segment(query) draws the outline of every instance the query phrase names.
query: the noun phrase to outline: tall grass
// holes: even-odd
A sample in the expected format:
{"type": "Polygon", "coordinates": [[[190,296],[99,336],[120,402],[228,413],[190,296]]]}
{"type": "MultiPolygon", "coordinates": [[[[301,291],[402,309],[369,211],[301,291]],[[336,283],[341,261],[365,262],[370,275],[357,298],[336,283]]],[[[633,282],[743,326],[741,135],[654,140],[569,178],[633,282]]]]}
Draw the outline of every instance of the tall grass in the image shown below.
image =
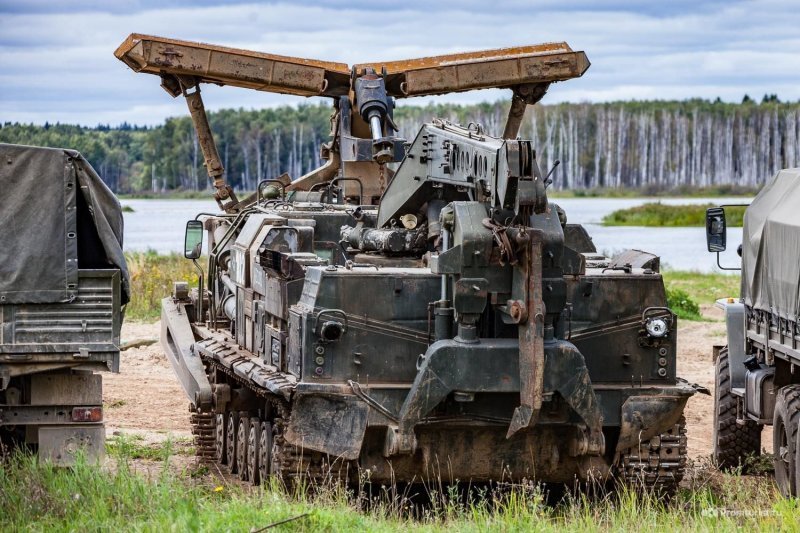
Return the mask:
{"type": "MultiPolygon", "coordinates": [[[[156,320],[160,315],[160,303],[162,299],[172,293],[172,285],[174,281],[185,281],[190,283],[190,288],[197,285],[197,272],[192,262],[178,254],[160,255],[152,251],[146,252],[130,252],[125,254],[131,279],[131,300],[126,307],[126,318],[137,320],[156,320]]],[[[204,265],[205,261],[201,259],[198,264],[204,265]]]]}
{"type": "Polygon", "coordinates": [[[631,187],[618,188],[600,187],[584,189],[570,189],[549,191],[547,195],[553,198],[631,198],[654,197],[681,197],[700,198],[723,197],[752,197],[756,195],[760,188],[724,184],[715,186],[703,187],[679,186],[671,188],[655,187],[643,187],[639,188],[631,187]]]}
{"type": "Polygon", "coordinates": [[[681,289],[666,287],[667,305],[679,318],[691,320],[701,320],[702,317],[698,303],[693,299],[686,292],[681,289]]]}
{"type": "Polygon", "coordinates": [[[333,485],[310,491],[288,491],[276,480],[262,487],[250,488],[208,475],[197,478],[169,467],[169,457],[160,463],[160,468],[139,471],[122,447],[117,449],[114,468],[96,468],[81,460],[73,468],[59,469],[25,454],[13,455],[0,468],[0,530],[69,531],[131,530],[136,531],[253,531],[286,520],[280,530],[307,531],[399,531],[407,529],[436,532],[463,531],[592,531],[625,530],[672,531],[677,527],[704,530],[731,530],[796,531],[800,526],[799,501],[780,498],[770,478],[719,474],[705,467],[690,478],[689,487],[668,502],[654,495],[641,495],[625,490],[592,496],[574,493],[553,506],[545,504],[542,490],[533,484],[519,485],[509,489],[488,491],[466,499],[447,487],[433,497],[425,512],[413,514],[386,491],[366,504],[360,492],[333,485]]]}
{"type": "Polygon", "coordinates": [[[717,299],[730,297],[738,298],[740,294],[740,276],[720,273],[703,273],[691,271],[683,271],[667,270],[662,273],[667,289],[682,291],[700,304],[713,304],[717,299]]]}
{"type": "Polygon", "coordinates": [[[32,530],[42,531],[247,531],[306,513],[303,522],[297,525],[305,529],[330,529],[336,524],[364,528],[371,518],[354,513],[347,504],[317,508],[306,502],[289,499],[280,493],[267,490],[249,491],[237,486],[209,484],[210,479],[197,481],[188,476],[173,474],[167,467],[150,476],[137,472],[126,460],[120,460],[114,470],[102,470],[82,462],[70,469],[59,469],[40,462],[30,456],[18,456],[9,460],[0,471],[0,531],[32,530]]]}
{"type": "Polygon", "coordinates": [[[705,273],[686,271],[677,271],[667,270],[662,273],[665,284],[668,305],[681,319],[698,320],[703,320],[701,305],[713,305],[717,299],[730,297],[738,298],[740,291],[740,276],[717,273],[705,273]]]}
{"type": "MultiPolygon", "coordinates": [[[[652,202],[630,208],[617,210],[603,217],[602,221],[605,226],[634,226],[657,227],[676,227],[705,226],[705,213],[707,208],[714,207],[712,203],[696,205],[669,205],[656,202],[652,202]]],[[[745,207],[725,207],[727,223],[729,227],[742,227],[745,207]]]]}

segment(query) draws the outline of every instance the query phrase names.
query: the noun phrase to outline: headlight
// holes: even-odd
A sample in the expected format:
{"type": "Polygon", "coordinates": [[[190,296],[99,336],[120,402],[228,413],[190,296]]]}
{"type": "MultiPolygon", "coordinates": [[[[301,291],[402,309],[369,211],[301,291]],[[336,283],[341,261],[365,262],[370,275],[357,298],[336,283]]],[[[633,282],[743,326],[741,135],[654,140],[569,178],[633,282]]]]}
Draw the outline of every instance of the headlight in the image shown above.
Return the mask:
{"type": "Polygon", "coordinates": [[[649,336],[656,338],[662,338],[668,334],[668,326],[666,320],[662,318],[649,318],[645,324],[645,329],[649,336]]]}
{"type": "Polygon", "coordinates": [[[320,332],[322,339],[328,342],[333,342],[337,341],[341,338],[344,331],[343,326],[340,322],[336,321],[327,321],[322,324],[320,332]]]}

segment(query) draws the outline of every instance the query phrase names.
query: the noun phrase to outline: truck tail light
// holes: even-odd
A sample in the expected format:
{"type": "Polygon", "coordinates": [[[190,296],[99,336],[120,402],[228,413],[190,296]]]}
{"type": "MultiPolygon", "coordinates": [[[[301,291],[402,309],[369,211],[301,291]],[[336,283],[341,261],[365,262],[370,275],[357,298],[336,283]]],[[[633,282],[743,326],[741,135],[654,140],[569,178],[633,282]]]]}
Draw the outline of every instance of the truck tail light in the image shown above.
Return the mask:
{"type": "Polygon", "coordinates": [[[72,421],[77,422],[99,422],[103,420],[103,416],[102,407],[75,407],[72,411],[72,421]]]}

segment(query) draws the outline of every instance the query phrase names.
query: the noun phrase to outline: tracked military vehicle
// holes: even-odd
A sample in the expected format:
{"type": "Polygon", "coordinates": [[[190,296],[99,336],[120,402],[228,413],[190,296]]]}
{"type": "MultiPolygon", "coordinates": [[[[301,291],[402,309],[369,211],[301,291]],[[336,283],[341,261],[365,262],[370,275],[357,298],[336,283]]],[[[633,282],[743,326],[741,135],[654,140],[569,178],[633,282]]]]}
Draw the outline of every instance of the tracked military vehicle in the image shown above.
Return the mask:
{"type": "Polygon", "coordinates": [[[201,216],[187,224],[186,257],[197,260],[206,234],[209,260],[197,290],[180,283],[162,305],[162,344],[191,402],[199,453],[255,483],[270,476],[319,478],[329,472],[357,472],[375,482],[534,479],[559,483],[613,475],[670,492],[682,478],[687,457],[683,407],[695,389],[676,377],[676,317],[667,306],[658,257],[634,250],[612,259],[598,253],[584,228],[567,222],[566,214],[546,197],[551,175],[539,166],[533,142],[516,138],[527,105],[537,103],[552,83],[581,76],[590,65],[585,54],[560,43],[353,66],[294,58],[133,34],[115,52],[132,70],[158,75],[168,94],[186,97],[221,213],[201,216]],[[203,82],[305,96],[325,96],[333,100],[331,141],[321,147],[325,165],[303,176],[266,178],[252,197],[239,200],[226,181],[200,97],[203,82]],[[475,123],[464,126],[436,119],[401,138],[392,118],[395,99],[493,87],[511,89],[513,97],[505,129],[498,138],[475,123]]]}

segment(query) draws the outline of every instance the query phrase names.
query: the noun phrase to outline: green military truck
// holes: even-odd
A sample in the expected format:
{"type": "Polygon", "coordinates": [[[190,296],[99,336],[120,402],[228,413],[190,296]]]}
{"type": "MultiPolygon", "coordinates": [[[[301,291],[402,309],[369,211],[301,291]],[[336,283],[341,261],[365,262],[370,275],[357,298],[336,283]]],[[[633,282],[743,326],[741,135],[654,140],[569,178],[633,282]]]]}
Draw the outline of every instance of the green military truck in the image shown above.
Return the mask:
{"type": "MultiPolygon", "coordinates": [[[[714,456],[719,466],[725,468],[746,465],[748,456],[757,456],[761,449],[761,433],[764,425],[773,425],[773,449],[776,482],[785,496],[800,494],[800,451],[798,425],[800,416],[800,268],[800,168],[780,171],[761,191],[745,211],[742,245],[739,250],[741,258],[741,299],[722,299],[717,304],[725,310],[727,330],[727,345],[718,350],[716,365],[714,456]]],[[[718,253],[727,249],[725,207],[708,209],[706,216],[707,247],[709,251],[718,253]]]]}
{"type": "Polygon", "coordinates": [[[70,150],[0,144],[0,184],[4,193],[0,199],[0,381],[0,452],[23,445],[59,465],[69,465],[80,451],[93,460],[102,457],[104,438],[101,376],[97,371],[119,371],[122,310],[129,297],[128,274],[122,250],[123,219],[119,202],[80,153],[70,150]]]}

